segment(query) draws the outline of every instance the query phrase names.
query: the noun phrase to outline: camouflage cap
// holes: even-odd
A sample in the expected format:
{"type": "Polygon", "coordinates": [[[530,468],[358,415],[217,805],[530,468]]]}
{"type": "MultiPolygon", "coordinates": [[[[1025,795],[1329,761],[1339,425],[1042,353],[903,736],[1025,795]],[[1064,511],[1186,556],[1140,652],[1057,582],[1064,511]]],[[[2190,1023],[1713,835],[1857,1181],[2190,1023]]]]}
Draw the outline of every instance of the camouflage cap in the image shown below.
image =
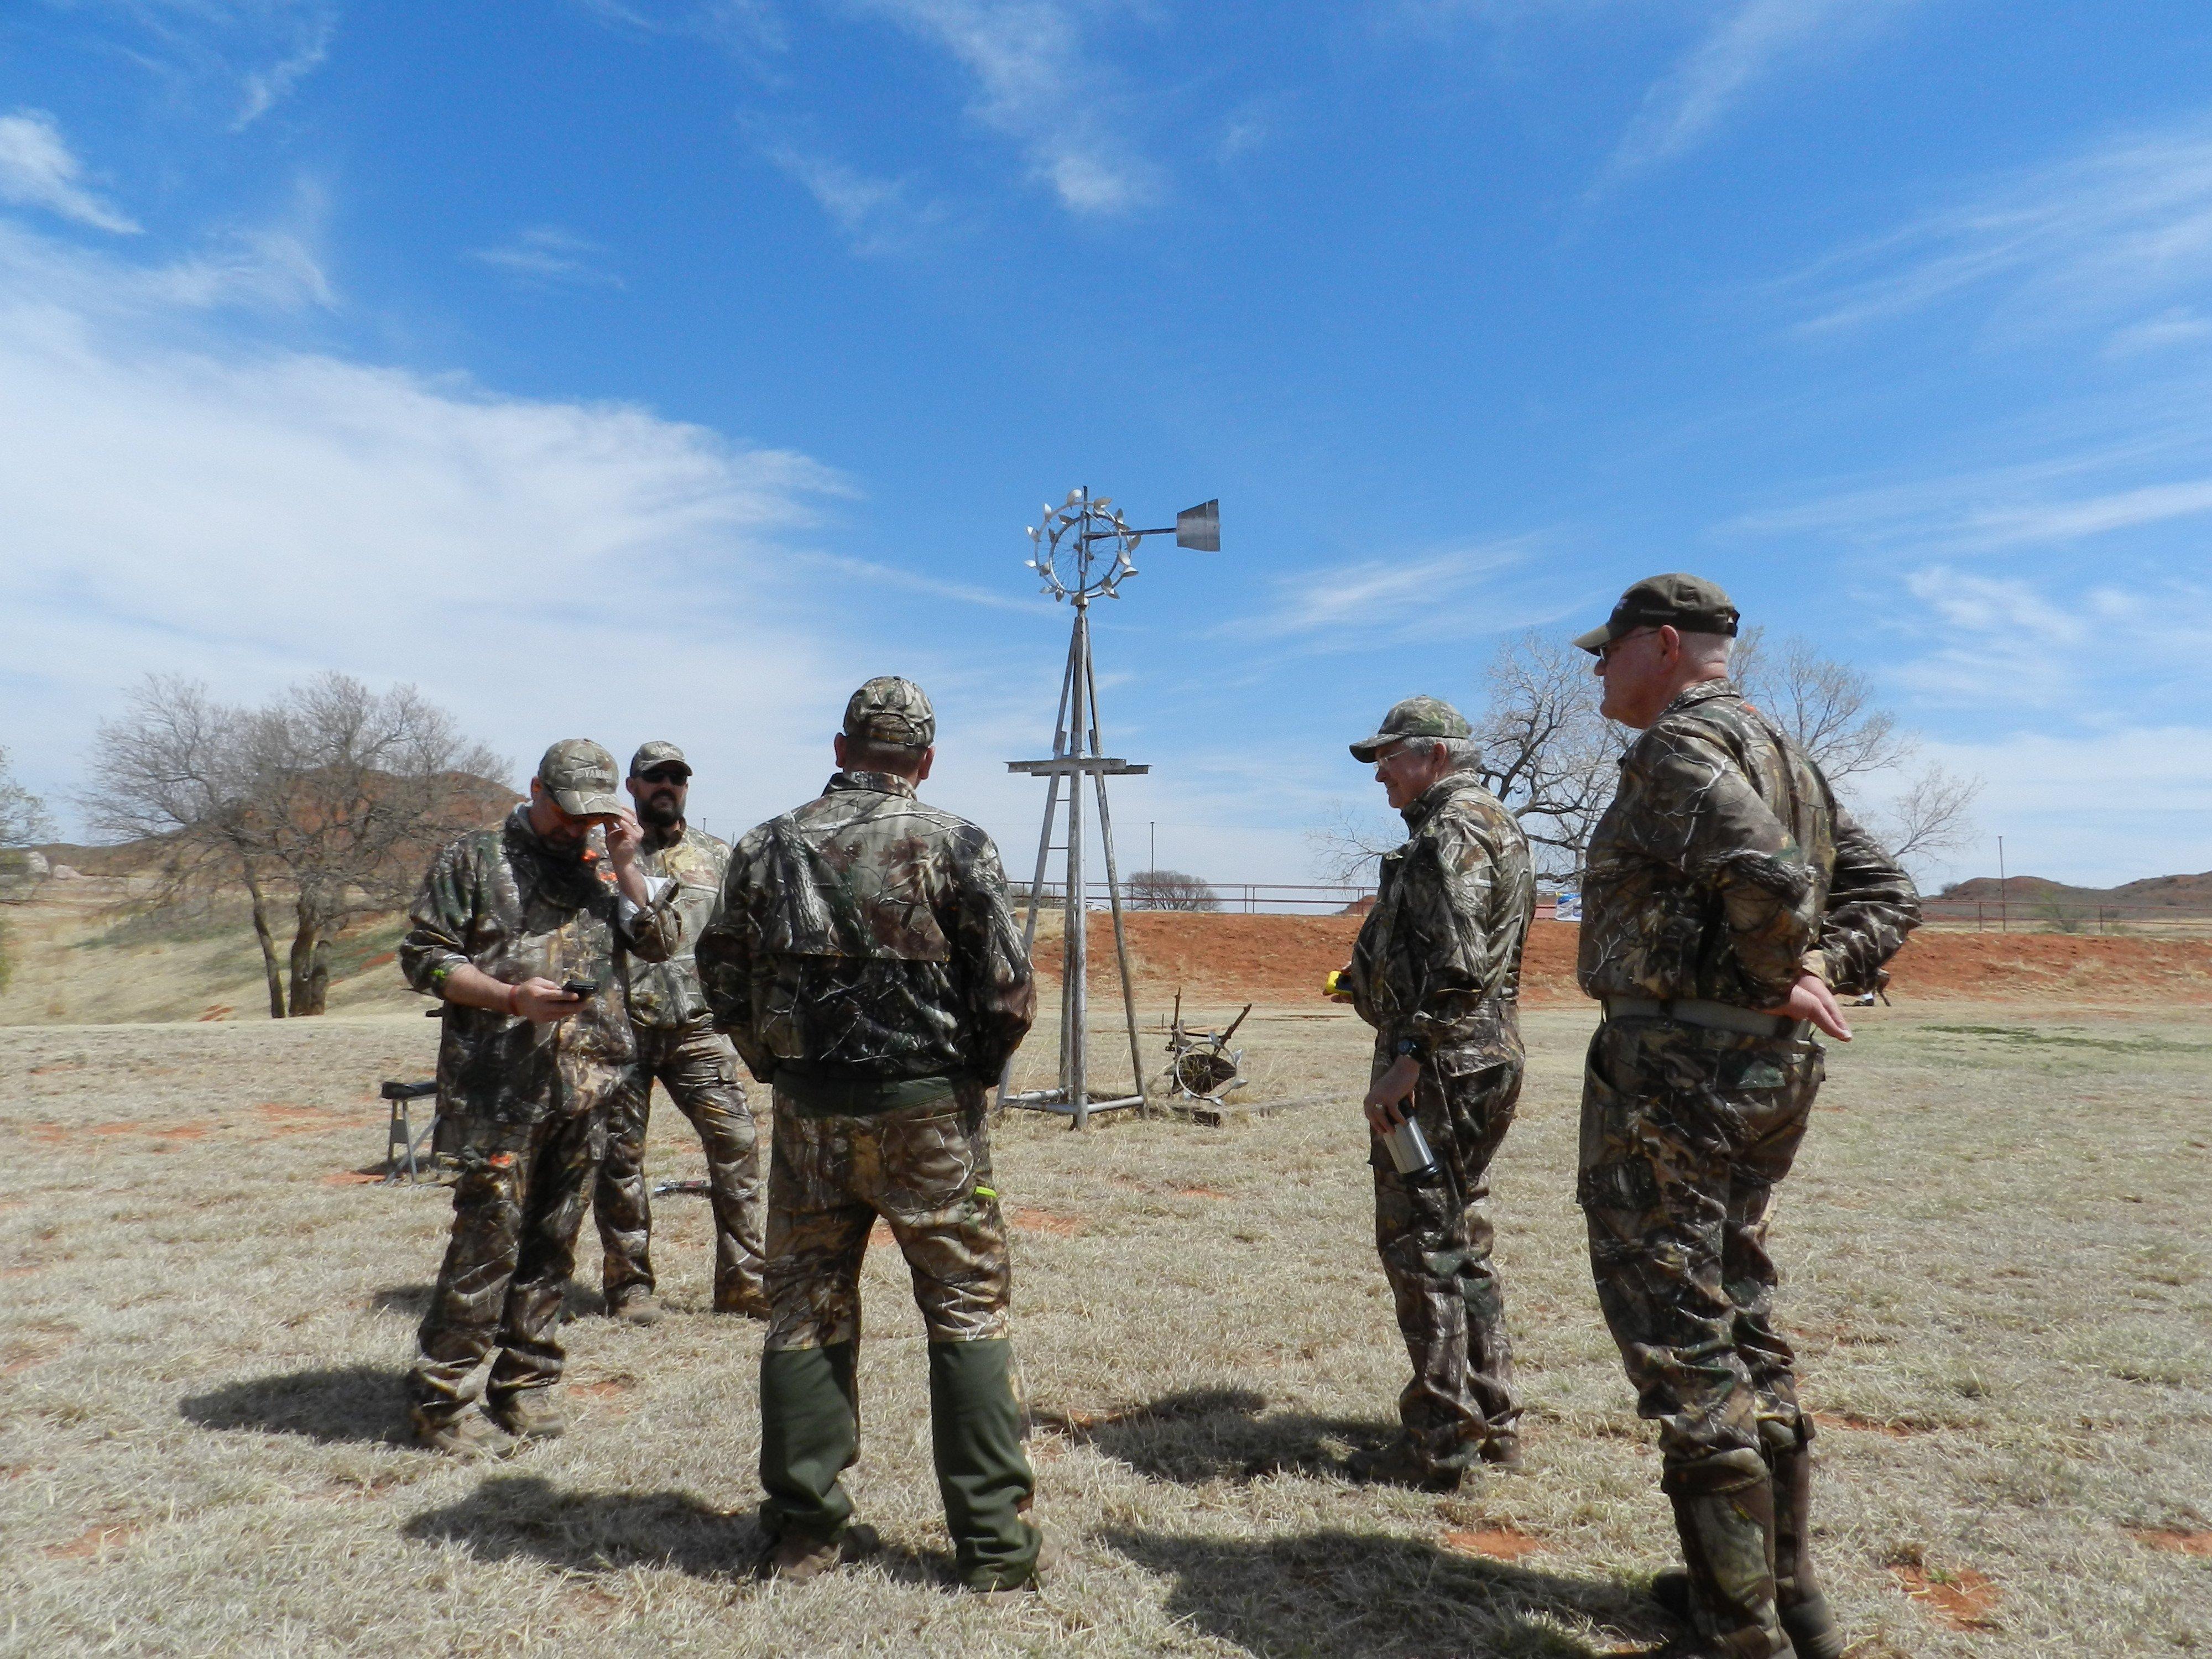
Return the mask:
{"type": "Polygon", "coordinates": [[[1638,628],[1672,625],[1680,631],[1736,635],[1741,615],[1719,585],[1684,573],[1649,577],[1631,586],[1622,596],[1606,624],[1577,636],[1571,643],[1592,653],[1638,628]]]}
{"type": "Polygon", "coordinates": [[[631,758],[629,776],[636,777],[656,767],[667,766],[680,768],[688,777],[692,770],[683,751],[675,743],[664,740],[653,740],[641,745],[631,758]]]}
{"type": "Polygon", "coordinates": [[[1443,739],[1468,738],[1472,726],[1453,706],[1443,700],[1425,696],[1416,696],[1400,702],[1389,709],[1375,735],[1349,745],[1352,755],[1362,763],[1373,761],[1382,748],[1401,738],[1413,738],[1443,739]]]}
{"type": "Polygon", "coordinates": [[[911,681],[899,677],[880,677],[869,680],[851,696],[845,712],[842,730],[848,737],[905,748],[922,749],[933,744],[936,730],[933,709],[923,690],[911,681]]]}
{"type": "Polygon", "coordinates": [[[605,748],[590,739],[573,738],[555,743],[544,753],[536,776],[562,810],[574,817],[617,815],[625,810],[614,792],[619,781],[613,757],[605,748]]]}

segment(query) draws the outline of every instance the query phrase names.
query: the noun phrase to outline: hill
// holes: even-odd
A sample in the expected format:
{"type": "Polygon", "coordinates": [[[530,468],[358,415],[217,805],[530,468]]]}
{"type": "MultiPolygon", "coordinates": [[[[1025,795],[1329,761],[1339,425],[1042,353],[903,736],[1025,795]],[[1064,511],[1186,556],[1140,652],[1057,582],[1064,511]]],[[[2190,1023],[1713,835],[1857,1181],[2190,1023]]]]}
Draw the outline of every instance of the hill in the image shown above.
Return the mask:
{"type": "Polygon", "coordinates": [[[2145,878],[2108,889],[2077,886],[2026,874],[2002,881],[1993,877],[1973,878],[1945,889],[1936,901],[1944,903],[2008,903],[2031,908],[2046,903],[2093,910],[2100,906],[2127,912],[2157,909],[2184,915],[2212,915],[2212,872],[2145,878]]]}

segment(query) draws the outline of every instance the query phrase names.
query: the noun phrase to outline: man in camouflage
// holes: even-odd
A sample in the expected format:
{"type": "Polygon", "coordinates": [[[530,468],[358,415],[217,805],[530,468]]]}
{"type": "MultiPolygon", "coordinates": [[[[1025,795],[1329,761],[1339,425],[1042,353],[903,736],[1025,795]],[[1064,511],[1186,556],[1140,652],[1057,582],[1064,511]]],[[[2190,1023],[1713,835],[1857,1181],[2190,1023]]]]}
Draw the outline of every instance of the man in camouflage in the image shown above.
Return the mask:
{"type": "Polygon", "coordinates": [[[1374,735],[1350,746],[1353,757],[1370,763],[1410,831],[1407,842],[1382,860],[1379,892],[1356,943],[1347,988],[1358,1013],[1376,1032],[1367,1114],[1372,1130],[1376,1242],[1414,1373],[1398,1401],[1403,1433],[1389,1446],[1352,1460],[1360,1479],[1452,1491],[1474,1461],[1519,1467],[1519,1413],[1486,1200],[1488,1167],[1512,1121],[1524,1068],[1516,1007],[1521,957],[1535,901],[1528,844],[1516,818],[1478,780],[1468,723],[1449,703],[1419,696],[1394,705],[1374,735]],[[1419,1121],[1441,1169],[1441,1179],[1413,1184],[1399,1173],[1382,1139],[1409,1115],[1419,1121]]]}
{"type": "Polygon", "coordinates": [[[603,1285],[611,1315],[647,1325],[659,1317],[650,1250],[651,1210],[643,1160],[653,1084],[656,1079],[700,1134],[708,1162],[709,1200],[716,1233],[714,1308],[763,1319],[762,1191],[757,1133],[729,1041],[713,1029],[694,961],[695,945],[719,900],[731,850],[726,843],[686,823],[684,814],[691,769],[678,745],[659,741],[643,744],[633,757],[626,785],[643,830],[642,870],[672,884],[685,941],[665,963],[631,962],[625,986],[638,1056],[611,1105],[609,1143],[595,1188],[594,1211],[603,1251],[603,1285]]]}
{"type": "Polygon", "coordinates": [[[1575,641],[1597,656],[1606,715],[1644,732],[1622,760],[1619,790],[1589,846],[1577,966],[1581,987],[1605,1006],[1586,1066],[1577,1186],[1600,1299],[1646,1417],[1658,1422],[1663,1471],[1688,1571],[1662,1576],[1653,1592],[1691,1622],[1702,1655],[1838,1659],[1844,1647],[1808,1558],[1812,1422],[1798,1404],[1792,1352],[1773,1322],[1776,1270],[1765,1244],[1776,1187],[1791,1167],[1824,1068],[1813,1027],[1844,1041],[1850,1036],[1834,993],[1873,990],[1920,913],[1907,875],[1839,805],[1817,766],[1725,677],[1739,614],[1717,585],[1672,574],[1632,586],[1606,623],[1575,641]]]}
{"type": "Polygon", "coordinates": [[[697,960],[709,1006],[756,1078],[774,1086],[775,1141],[769,1200],[767,1286],[771,1309],[761,1370],[763,1520],[775,1543],[764,1567],[781,1577],[808,1577],[838,1562],[853,1504],[838,1476],[858,1457],[857,1349],[862,1255],[879,1216],[907,1259],[928,1338],[933,1457],[963,1585],[977,1591],[1015,1591],[1034,1584],[1040,1534],[1024,1516],[1035,1483],[1023,1449],[1006,1321],[1011,1267],[984,1121],[985,1093],[1026,1033],[1034,1014],[1033,980],[994,846],[981,829],[915,798],[933,761],[934,714],[919,686],[878,678],[854,693],[835,745],[838,769],[820,797],[750,831],[732,851],[720,912],[698,944],[697,960]]]}
{"type": "Polygon", "coordinates": [[[465,1455],[510,1450],[516,1438],[550,1438],[563,1425],[546,1397],[563,1367],[557,1324],[591,1180],[605,1148],[606,1104],[635,1054],[618,965],[624,956],[665,960],[680,941],[680,918],[641,867],[641,826],[616,798],[614,761],[597,743],[572,738],[547,750],[530,793],[500,826],[463,835],[434,859],[411,911],[398,962],[410,986],[444,1002],[438,1071],[440,1114],[456,1127],[459,1164],[452,1235],[408,1379],[413,1430],[420,1444],[465,1455]],[[496,1348],[486,1386],[490,1420],[474,1410],[474,1372],[496,1348]],[[604,826],[605,858],[590,844],[593,830],[604,826]]]}

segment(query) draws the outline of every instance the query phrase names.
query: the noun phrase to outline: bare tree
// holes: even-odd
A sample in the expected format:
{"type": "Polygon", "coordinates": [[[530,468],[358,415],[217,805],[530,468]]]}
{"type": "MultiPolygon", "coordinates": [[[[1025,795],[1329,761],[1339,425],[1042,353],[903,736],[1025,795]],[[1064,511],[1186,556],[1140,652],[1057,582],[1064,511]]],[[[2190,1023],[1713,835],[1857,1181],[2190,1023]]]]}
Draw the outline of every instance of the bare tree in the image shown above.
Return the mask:
{"type": "Polygon", "coordinates": [[[125,718],[100,727],[87,811],[106,836],[152,843],[161,897],[243,889],[249,896],[274,1018],[319,1013],[326,1007],[329,938],[349,919],[403,904],[430,854],[445,840],[484,818],[508,793],[489,781],[507,769],[498,757],[459,736],[449,717],[407,685],[379,694],[352,678],[332,673],[297,687],[260,710],[218,705],[203,684],[154,676],[133,693],[125,718]],[[289,959],[280,969],[271,910],[288,896],[293,910],[289,959]]]}
{"type": "Polygon", "coordinates": [[[1901,864],[1960,851],[1979,838],[1971,811],[1984,786],[1982,779],[1963,777],[1932,763],[1909,781],[1902,791],[1885,806],[1869,809],[1865,814],[1867,827],[1901,864]]]}
{"type": "Polygon", "coordinates": [[[1171,870],[1147,870],[1135,872],[1122,879],[1123,890],[1133,908],[1191,912],[1215,912],[1222,907],[1208,883],[1194,875],[1171,870]]]}
{"type": "Polygon", "coordinates": [[[1530,842],[1540,874],[1565,877],[1579,869],[1590,833],[1614,792],[1618,763],[1629,735],[1598,714],[1597,682],[1588,655],[1562,641],[1532,631],[1502,645],[1486,668],[1485,708],[1473,737],[1482,755],[1477,775],[1515,813],[1530,842]]]}
{"type": "Polygon", "coordinates": [[[1753,627],[1739,637],[1730,658],[1730,677],[1748,699],[1782,727],[1820,767],[1832,786],[1840,787],[1853,778],[1894,770],[1917,750],[1916,740],[1899,730],[1894,715],[1876,705],[1872,681],[1861,671],[1820,654],[1808,641],[1794,636],[1770,651],[1761,629],[1753,627]]]}
{"type": "MultiPolygon", "coordinates": [[[[36,894],[46,866],[38,855],[27,850],[36,842],[53,837],[53,824],[42,799],[21,785],[14,775],[7,750],[0,748],[0,902],[27,902],[36,894]]],[[[0,962],[0,982],[5,982],[5,963],[0,962]]]]}

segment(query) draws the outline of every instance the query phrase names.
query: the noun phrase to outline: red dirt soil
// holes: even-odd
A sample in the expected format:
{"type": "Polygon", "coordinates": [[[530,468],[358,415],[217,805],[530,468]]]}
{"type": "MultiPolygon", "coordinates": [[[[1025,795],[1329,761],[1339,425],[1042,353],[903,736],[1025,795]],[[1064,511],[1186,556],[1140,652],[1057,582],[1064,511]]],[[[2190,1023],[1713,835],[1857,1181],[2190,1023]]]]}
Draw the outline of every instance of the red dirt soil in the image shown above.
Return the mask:
{"type": "MultiPolygon", "coordinates": [[[[2212,1003],[2212,941],[2166,938],[1944,932],[1916,934],[1892,965],[1892,996],[1899,1000],[2020,1001],[2047,1004],[2137,1005],[2156,1002],[2212,1003]]],[[[1140,912],[1127,916],[1133,964],[1146,1003],[1166,999],[1179,987],[1205,1002],[1321,1003],[1323,975],[1346,963],[1361,921],[1358,917],[1140,912]]],[[[1533,927],[1522,964],[1523,998],[1533,1006],[1569,1006],[1583,1001],[1573,976],[1578,929],[1574,924],[1541,921],[1533,927]]],[[[1090,920],[1089,955],[1094,1000],[1115,995],[1111,917],[1095,914],[1090,920]]],[[[1060,939],[1039,939],[1036,955],[1041,970],[1056,981],[1062,957],[1060,939]]]]}

